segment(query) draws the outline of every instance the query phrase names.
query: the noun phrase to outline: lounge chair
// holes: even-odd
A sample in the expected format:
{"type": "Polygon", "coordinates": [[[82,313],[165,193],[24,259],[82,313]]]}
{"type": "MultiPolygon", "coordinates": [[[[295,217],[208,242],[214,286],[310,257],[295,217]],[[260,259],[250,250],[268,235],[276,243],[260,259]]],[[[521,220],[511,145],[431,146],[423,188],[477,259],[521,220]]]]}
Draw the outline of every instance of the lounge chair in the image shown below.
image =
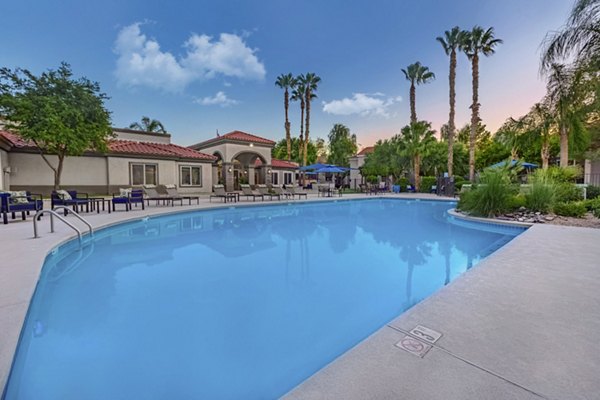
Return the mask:
{"type": "MultiPolygon", "coordinates": [[[[51,196],[51,209],[57,206],[71,206],[75,212],[80,212],[84,205],[86,208],[86,212],[90,212],[90,202],[89,195],[86,193],[77,192],[76,190],[59,190],[57,191],[52,191],[51,196]]],[[[68,211],[64,209],[64,214],[67,215],[68,211]]]]}
{"type": "Polygon", "coordinates": [[[115,206],[118,204],[125,204],[126,211],[130,211],[133,205],[141,204],[143,210],[145,209],[144,200],[144,193],[143,189],[121,189],[121,192],[118,194],[113,194],[112,203],[112,210],[115,211],[115,206]]]}
{"type": "Polygon", "coordinates": [[[221,198],[225,202],[231,201],[236,202],[237,200],[237,194],[233,193],[227,193],[225,190],[224,185],[213,185],[213,194],[211,194],[209,198],[209,202],[212,202],[212,198],[221,198]]]}
{"type": "Polygon", "coordinates": [[[307,197],[307,193],[303,191],[297,192],[296,193],[295,188],[294,186],[290,186],[285,189],[293,196],[298,196],[298,198],[302,197],[303,195],[306,199],[307,197]]]}
{"type": "Polygon", "coordinates": [[[242,192],[240,195],[246,197],[247,200],[251,197],[255,202],[257,198],[261,198],[259,199],[264,200],[264,195],[255,191],[251,189],[250,185],[246,184],[242,184],[240,185],[242,192]]]}
{"type": "Polygon", "coordinates": [[[163,189],[166,190],[166,194],[176,199],[181,199],[188,200],[189,204],[190,206],[192,201],[192,200],[196,200],[196,203],[199,204],[200,196],[185,194],[183,194],[183,195],[179,193],[177,187],[174,185],[159,185],[158,187],[159,193],[161,193],[163,189]]]}
{"type": "Polygon", "coordinates": [[[269,196],[270,201],[271,199],[272,201],[273,197],[277,197],[278,200],[281,200],[281,194],[271,193],[270,192],[267,186],[263,184],[258,184],[257,187],[258,191],[264,196],[269,196]]]}
{"type": "Polygon", "coordinates": [[[160,201],[163,205],[167,205],[170,201],[173,207],[174,199],[168,196],[163,195],[159,193],[155,185],[143,185],[143,190],[145,195],[144,197],[148,205],[150,205],[150,201],[155,200],[157,207],[160,201]]]}
{"type": "Polygon", "coordinates": [[[275,195],[279,195],[279,198],[281,198],[281,196],[284,196],[289,199],[291,196],[293,199],[293,195],[290,193],[282,189],[281,187],[277,186],[273,186],[272,189],[275,195]]]}
{"type": "Polygon", "coordinates": [[[17,212],[21,212],[23,221],[31,211],[38,211],[43,209],[43,199],[41,195],[32,193],[25,191],[18,192],[12,191],[14,192],[0,192],[0,211],[3,217],[3,223],[8,225],[8,213],[12,214],[12,219],[15,219],[15,215],[17,212]]]}

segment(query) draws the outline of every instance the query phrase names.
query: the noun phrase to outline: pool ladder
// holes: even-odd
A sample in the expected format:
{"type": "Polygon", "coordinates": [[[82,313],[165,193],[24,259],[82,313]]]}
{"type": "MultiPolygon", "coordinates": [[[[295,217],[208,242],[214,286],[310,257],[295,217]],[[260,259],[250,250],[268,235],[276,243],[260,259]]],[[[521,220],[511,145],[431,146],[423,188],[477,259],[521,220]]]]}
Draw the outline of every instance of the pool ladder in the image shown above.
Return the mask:
{"type": "Polygon", "coordinates": [[[50,214],[50,221],[51,233],[54,233],[54,216],[71,228],[77,233],[78,239],[80,246],[82,243],[82,234],[81,230],[58,213],[57,214],[57,210],[65,210],[65,215],[69,213],[73,215],[87,226],[89,231],[89,235],[93,237],[93,228],[91,224],[77,213],[73,210],[65,206],[58,206],[51,210],[39,210],[35,215],[33,220],[34,238],[39,238],[37,224],[42,215],[46,214],[50,214]]]}

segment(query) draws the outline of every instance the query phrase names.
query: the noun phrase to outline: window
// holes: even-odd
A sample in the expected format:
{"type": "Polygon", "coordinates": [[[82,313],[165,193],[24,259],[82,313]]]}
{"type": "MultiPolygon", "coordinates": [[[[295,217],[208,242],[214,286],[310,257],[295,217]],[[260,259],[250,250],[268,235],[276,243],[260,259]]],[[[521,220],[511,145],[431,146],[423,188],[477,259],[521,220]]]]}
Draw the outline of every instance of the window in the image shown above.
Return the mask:
{"type": "Polygon", "coordinates": [[[279,173],[274,171],[273,171],[271,175],[271,182],[273,185],[277,185],[279,184],[278,180],[279,176],[279,173]]]}
{"type": "Polygon", "coordinates": [[[156,185],[158,180],[157,178],[158,170],[158,166],[155,164],[143,164],[132,163],[130,166],[130,181],[132,185],[156,185]]]}
{"type": "Polygon", "coordinates": [[[202,166],[180,166],[180,186],[202,186],[202,166]]]}
{"type": "Polygon", "coordinates": [[[288,185],[292,184],[293,176],[291,172],[284,172],[283,177],[284,175],[284,185],[288,185]]]}

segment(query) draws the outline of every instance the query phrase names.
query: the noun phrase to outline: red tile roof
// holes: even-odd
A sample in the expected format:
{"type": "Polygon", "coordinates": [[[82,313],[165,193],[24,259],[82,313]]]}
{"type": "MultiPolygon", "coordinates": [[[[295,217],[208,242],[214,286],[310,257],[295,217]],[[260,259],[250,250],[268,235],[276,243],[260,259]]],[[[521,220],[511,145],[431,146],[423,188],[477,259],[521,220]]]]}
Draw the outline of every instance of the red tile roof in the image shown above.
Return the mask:
{"type": "MultiPolygon", "coordinates": [[[[273,158],[272,157],[271,166],[274,168],[279,168],[296,169],[298,168],[298,164],[293,162],[290,162],[273,158]]],[[[259,166],[262,165],[262,162],[258,157],[255,163],[255,166],[259,166]]]]}
{"type": "Polygon", "coordinates": [[[374,146],[370,146],[362,149],[357,155],[365,155],[370,154],[374,152],[374,146]]]}
{"type": "MultiPolygon", "coordinates": [[[[217,159],[216,157],[208,154],[199,152],[186,147],[179,146],[174,144],[168,144],[145,142],[141,142],[125,140],[111,140],[108,144],[108,154],[124,154],[159,157],[193,159],[213,161],[217,159]]],[[[19,135],[11,132],[4,131],[0,131],[0,136],[9,142],[12,146],[20,148],[36,148],[32,142],[23,140],[19,135]]]]}
{"type": "Polygon", "coordinates": [[[194,145],[189,147],[203,146],[206,144],[222,140],[231,140],[238,141],[255,143],[271,145],[275,145],[274,141],[241,131],[234,131],[227,133],[194,145]]]}

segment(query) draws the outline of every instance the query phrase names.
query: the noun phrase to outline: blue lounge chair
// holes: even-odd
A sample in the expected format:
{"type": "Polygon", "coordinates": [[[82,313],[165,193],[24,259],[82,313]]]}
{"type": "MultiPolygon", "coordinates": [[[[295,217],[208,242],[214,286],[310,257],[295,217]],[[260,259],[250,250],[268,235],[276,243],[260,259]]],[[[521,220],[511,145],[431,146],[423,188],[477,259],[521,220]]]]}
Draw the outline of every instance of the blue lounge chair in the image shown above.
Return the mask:
{"type": "Polygon", "coordinates": [[[410,184],[408,185],[407,186],[407,192],[412,193],[416,193],[416,190],[414,186],[410,184]]]}
{"type": "Polygon", "coordinates": [[[3,217],[3,223],[8,225],[8,214],[11,213],[14,220],[16,212],[21,212],[23,221],[25,220],[27,215],[32,211],[38,211],[43,209],[43,200],[41,195],[37,194],[33,194],[29,192],[25,192],[25,195],[18,195],[13,192],[2,192],[0,195],[0,211],[3,217]]]}
{"type": "Polygon", "coordinates": [[[133,203],[137,208],[137,204],[141,204],[143,210],[145,209],[144,200],[144,194],[143,189],[132,189],[131,192],[126,195],[117,194],[113,194],[112,205],[112,210],[115,211],[115,206],[118,204],[125,204],[126,211],[130,211],[133,203]]]}
{"type": "MultiPolygon", "coordinates": [[[[51,194],[51,206],[52,210],[55,206],[71,206],[75,212],[80,212],[85,205],[86,209],[86,213],[90,211],[90,204],[89,195],[86,193],[79,193],[75,190],[64,191],[70,196],[66,197],[62,196],[60,192],[54,191],[51,194]]],[[[67,209],[63,212],[67,215],[67,209]]]]}

